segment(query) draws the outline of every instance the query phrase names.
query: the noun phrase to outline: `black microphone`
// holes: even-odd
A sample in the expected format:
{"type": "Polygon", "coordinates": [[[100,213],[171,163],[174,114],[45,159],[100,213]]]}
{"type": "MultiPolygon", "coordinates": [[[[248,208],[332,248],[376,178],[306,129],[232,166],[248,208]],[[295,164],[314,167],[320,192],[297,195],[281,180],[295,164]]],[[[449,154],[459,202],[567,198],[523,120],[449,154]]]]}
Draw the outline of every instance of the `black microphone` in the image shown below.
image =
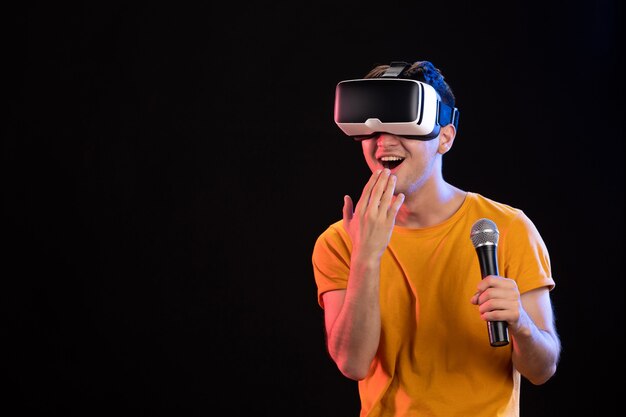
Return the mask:
{"type": "MultiPolygon", "coordinates": [[[[483,218],[476,221],[472,227],[470,234],[471,240],[475,248],[479,260],[482,278],[484,278],[489,275],[498,275],[498,269],[496,253],[499,235],[499,232],[495,223],[489,219],[483,218]]],[[[509,345],[509,340],[507,321],[489,321],[487,324],[490,344],[495,347],[509,345]]]]}

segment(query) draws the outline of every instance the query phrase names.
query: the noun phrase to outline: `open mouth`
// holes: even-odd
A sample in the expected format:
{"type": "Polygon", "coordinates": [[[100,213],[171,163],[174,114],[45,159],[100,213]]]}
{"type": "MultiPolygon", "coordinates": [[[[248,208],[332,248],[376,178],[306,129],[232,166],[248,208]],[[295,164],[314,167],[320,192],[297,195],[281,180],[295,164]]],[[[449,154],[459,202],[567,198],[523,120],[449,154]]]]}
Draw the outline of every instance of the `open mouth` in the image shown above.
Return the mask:
{"type": "Polygon", "coordinates": [[[388,168],[388,169],[392,170],[401,164],[404,160],[405,159],[400,157],[394,156],[385,156],[379,159],[379,160],[384,168],[388,168]]]}

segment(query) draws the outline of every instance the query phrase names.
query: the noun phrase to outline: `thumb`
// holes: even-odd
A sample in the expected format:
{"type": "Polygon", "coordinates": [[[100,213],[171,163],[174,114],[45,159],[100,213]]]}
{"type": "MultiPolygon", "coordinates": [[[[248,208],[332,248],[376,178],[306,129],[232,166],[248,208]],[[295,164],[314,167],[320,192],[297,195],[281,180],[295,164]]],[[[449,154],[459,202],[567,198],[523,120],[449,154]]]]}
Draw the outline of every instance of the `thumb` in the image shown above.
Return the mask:
{"type": "Polygon", "coordinates": [[[343,218],[344,222],[350,222],[353,216],[353,203],[350,196],[346,195],[344,197],[343,214],[343,218]]]}

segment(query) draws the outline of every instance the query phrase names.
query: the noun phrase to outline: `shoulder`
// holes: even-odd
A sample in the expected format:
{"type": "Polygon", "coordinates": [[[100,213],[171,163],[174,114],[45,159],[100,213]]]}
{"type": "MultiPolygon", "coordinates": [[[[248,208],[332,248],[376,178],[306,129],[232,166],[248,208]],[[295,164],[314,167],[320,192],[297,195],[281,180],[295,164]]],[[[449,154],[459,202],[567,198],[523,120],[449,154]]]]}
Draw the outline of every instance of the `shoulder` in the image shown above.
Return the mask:
{"type": "Polygon", "coordinates": [[[339,220],[327,226],[318,236],[317,241],[327,239],[332,239],[340,237],[340,236],[347,235],[343,226],[343,220],[339,220]]]}
{"type": "Polygon", "coordinates": [[[501,239],[506,236],[512,234],[518,236],[526,236],[532,239],[542,240],[535,225],[522,209],[484,196],[477,193],[469,193],[472,199],[472,209],[475,211],[474,216],[486,217],[493,221],[497,225],[501,239]]]}
{"type": "Polygon", "coordinates": [[[349,236],[343,226],[343,220],[338,220],[330,225],[320,233],[315,242],[314,249],[314,253],[318,252],[331,250],[335,251],[340,250],[349,252],[351,248],[351,242],[349,236]]]}
{"type": "Polygon", "coordinates": [[[481,194],[471,192],[467,194],[473,201],[473,203],[477,210],[482,211],[496,215],[506,217],[514,217],[524,212],[520,209],[505,203],[497,201],[491,198],[485,196],[481,194]]]}

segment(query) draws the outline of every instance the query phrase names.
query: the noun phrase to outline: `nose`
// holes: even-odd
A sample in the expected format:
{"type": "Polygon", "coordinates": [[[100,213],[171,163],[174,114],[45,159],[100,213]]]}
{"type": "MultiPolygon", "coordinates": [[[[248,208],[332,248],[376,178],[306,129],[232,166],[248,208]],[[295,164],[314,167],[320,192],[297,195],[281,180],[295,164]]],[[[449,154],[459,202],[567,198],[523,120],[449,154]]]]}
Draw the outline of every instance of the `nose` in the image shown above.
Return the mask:
{"type": "Polygon", "coordinates": [[[399,138],[394,135],[385,132],[381,132],[376,139],[376,143],[378,147],[388,147],[398,143],[398,139],[399,138]]]}

